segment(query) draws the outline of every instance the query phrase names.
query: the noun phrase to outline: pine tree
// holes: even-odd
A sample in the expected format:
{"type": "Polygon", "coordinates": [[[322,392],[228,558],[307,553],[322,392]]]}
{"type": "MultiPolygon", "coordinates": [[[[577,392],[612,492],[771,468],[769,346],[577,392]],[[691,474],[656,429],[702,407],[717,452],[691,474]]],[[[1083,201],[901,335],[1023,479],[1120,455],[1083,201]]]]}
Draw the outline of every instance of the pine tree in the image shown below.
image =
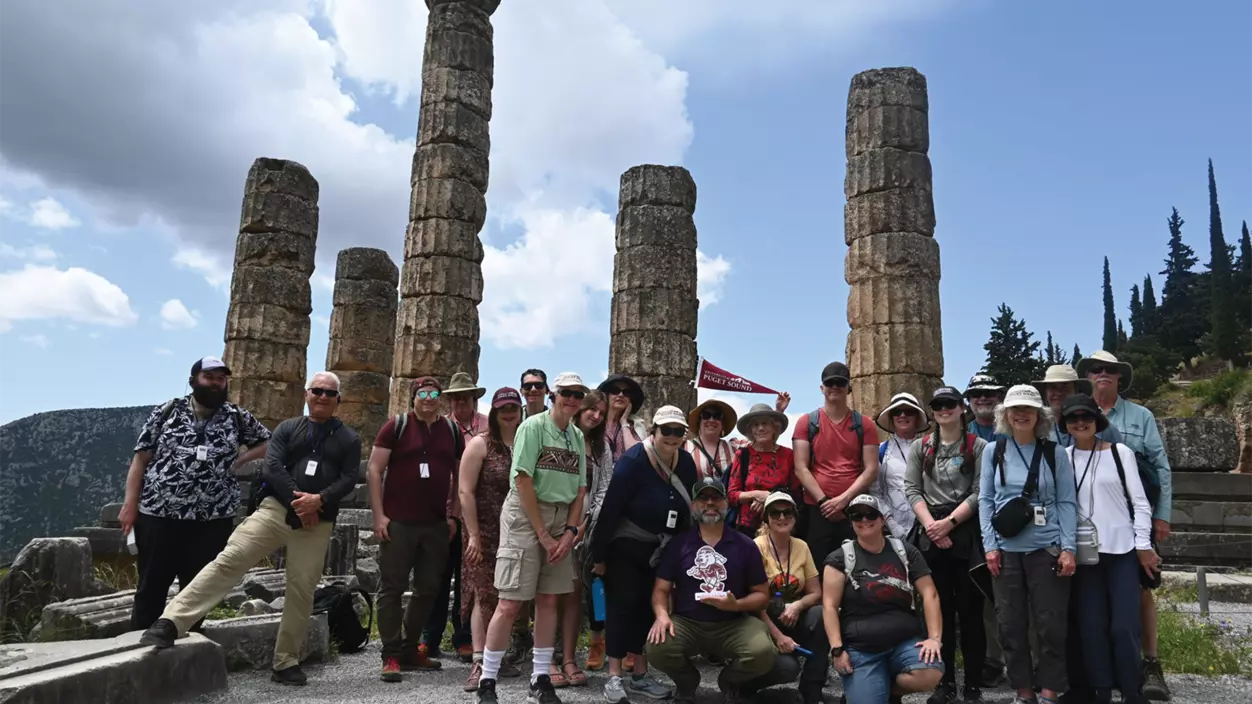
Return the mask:
{"type": "Polygon", "coordinates": [[[1220,359],[1234,361],[1241,356],[1239,346],[1239,334],[1235,314],[1234,290],[1232,286],[1232,265],[1223,232],[1212,160],[1208,164],[1208,178],[1210,209],[1210,241],[1211,255],[1209,264],[1210,276],[1210,287],[1209,316],[1211,327],[1208,345],[1213,353],[1220,359]]]}
{"type": "Polygon", "coordinates": [[[1141,322],[1144,334],[1155,335],[1158,329],[1157,323],[1159,314],[1155,295],[1150,275],[1145,275],[1143,290],[1141,317],[1141,322]]]}
{"type": "Polygon", "coordinates": [[[1052,337],[1051,330],[1047,331],[1044,359],[1047,365],[1051,365],[1056,364],[1055,350],[1052,337]]]}
{"type": "Polygon", "coordinates": [[[998,309],[998,316],[992,319],[990,339],[983,347],[987,351],[985,370],[998,379],[1001,384],[1011,385],[1018,384],[1029,384],[1042,373],[1039,351],[1040,342],[1032,340],[1032,335],[1026,328],[1025,321],[1017,319],[1007,304],[1002,303],[998,309]]]}
{"type": "Polygon", "coordinates": [[[1078,344],[1075,343],[1072,354],[1071,359],[1071,364],[1076,367],[1078,362],[1078,361],[1082,359],[1082,355],[1078,344]]]}
{"type": "Polygon", "coordinates": [[[1131,335],[1132,337],[1141,335],[1145,332],[1138,284],[1132,285],[1130,303],[1130,313],[1131,335]]]}
{"type": "Polygon", "coordinates": [[[1182,241],[1182,227],[1185,222],[1174,207],[1167,223],[1170,234],[1165,269],[1160,272],[1164,279],[1156,323],[1162,347],[1177,355],[1187,367],[1191,368],[1192,358],[1200,353],[1199,341],[1208,328],[1206,316],[1197,313],[1206,309],[1199,306],[1201,297],[1197,285],[1197,276],[1193,269],[1198,260],[1191,248],[1182,241]]]}
{"type": "Polygon", "coordinates": [[[1115,313],[1114,301],[1111,284],[1110,268],[1108,258],[1105,256],[1103,272],[1103,302],[1104,312],[1103,335],[1102,343],[1103,349],[1111,353],[1116,353],[1118,340],[1117,329],[1117,319],[1115,313]]]}

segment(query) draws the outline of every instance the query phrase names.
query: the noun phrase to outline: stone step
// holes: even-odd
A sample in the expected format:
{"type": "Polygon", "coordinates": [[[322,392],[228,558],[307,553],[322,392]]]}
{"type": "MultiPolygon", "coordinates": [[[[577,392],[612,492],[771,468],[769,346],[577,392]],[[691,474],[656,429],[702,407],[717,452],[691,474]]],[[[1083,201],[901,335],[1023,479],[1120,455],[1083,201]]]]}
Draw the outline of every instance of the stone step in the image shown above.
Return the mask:
{"type": "MultiPolygon", "coordinates": [[[[270,669],[273,661],[273,652],[283,614],[267,614],[263,615],[204,622],[202,629],[203,635],[220,646],[224,654],[227,668],[231,670],[248,669],[270,669]]],[[[326,614],[319,614],[310,617],[308,633],[299,655],[300,662],[324,662],[329,659],[329,628],[326,614]]]]}
{"type": "MultiPolygon", "coordinates": [[[[1205,579],[1207,585],[1210,601],[1228,603],[1252,604],[1252,575],[1242,574],[1207,573],[1205,579]]],[[[1195,572],[1179,572],[1171,570],[1162,573],[1163,586],[1174,588],[1196,587],[1197,582],[1195,572]]]]}
{"type": "MultiPolygon", "coordinates": [[[[44,641],[63,641],[81,639],[93,639],[112,638],[130,631],[131,619],[135,590],[128,590],[112,594],[61,601],[50,604],[42,610],[38,638],[44,641]]],[[[243,591],[235,589],[221,603],[232,608],[238,608],[247,598],[243,591]]],[[[169,589],[167,602],[178,593],[177,585],[169,589]]]]}
{"type": "Polygon", "coordinates": [[[162,704],[187,701],[197,696],[227,688],[226,660],[221,647],[200,635],[192,634],[172,648],[157,650],[139,645],[140,632],[131,632],[112,639],[53,643],[35,643],[0,646],[0,702],[62,703],[91,702],[97,704],[162,704]]]}
{"type": "Polygon", "coordinates": [[[1171,525],[1174,530],[1193,532],[1197,531],[1230,533],[1252,533],[1252,502],[1174,500],[1172,506],[1171,525]]]}
{"type": "Polygon", "coordinates": [[[1227,472],[1179,472],[1172,475],[1173,501],[1184,500],[1239,502],[1252,503],[1252,474],[1234,474],[1227,472]]]}
{"type": "Polygon", "coordinates": [[[1245,568],[1252,567],[1252,535],[1236,533],[1192,532],[1179,531],[1172,532],[1167,540],[1161,544],[1160,551],[1167,564],[1173,561],[1190,565],[1218,565],[1245,568]]]}

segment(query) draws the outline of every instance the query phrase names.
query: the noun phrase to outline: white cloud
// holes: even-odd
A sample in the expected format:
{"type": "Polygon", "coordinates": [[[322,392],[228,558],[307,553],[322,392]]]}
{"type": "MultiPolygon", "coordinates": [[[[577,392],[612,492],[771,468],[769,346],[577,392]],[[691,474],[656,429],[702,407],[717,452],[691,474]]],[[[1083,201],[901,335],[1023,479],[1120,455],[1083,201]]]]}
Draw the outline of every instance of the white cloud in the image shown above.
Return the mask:
{"type": "Polygon", "coordinates": [[[170,299],[163,304],[160,310],[160,316],[163,328],[167,330],[175,330],[190,329],[198,326],[200,315],[198,311],[189,311],[180,299],[170,299]]]}
{"type": "Polygon", "coordinates": [[[69,213],[61,203],[51,197],[46,197],[30,203],[30,213],[27,221],[30,226],[44,229],[57,230],[76,227],[82,224],[69,213]]]}
{"type": "Polygon", "coordinates": [[[19,337],[20,341],[39,348],[46,348],[49,346],[50,342],[46,335],[42,334],[36,334],[32,335],[24,335],[19,337]]]}
{"type": "Polygon", "coordinates": [[[10,258],[27,261],[42,262],[54,261],[58,256],[56,252],[49,247],[37,244],[26,247],[14,247],[5,243],[0,243],[0,258],[10,258]]]}
{"type": "Polygon", "coordinates": [[[697,294],[701,310],[718,302],[722,291],[723,285],[731,270],[731,264],[720,255],[711,258],[701,250],[697,250],[697,294]]]}
{"type": "Polygon", "coordinates": [[[174,353],[169,348],[158,347],[153,350],[154,354],[161,356],[170,356],[174,353]]]}
{"type": "Polygon", "coordinates": [[[195,248],[180,248],[170,260],[178,267],[190,270],[199,274],[214,288],[224,290],[231,278],[231,269],[222,262],[222,257],[216,254],[210,254],[195,248]]]}
{"type": "Polygon", "coordinates": [[[22,270],[0,273],[0,322],[9,327],[13,321],[62,318],[83,323],[117,327],[133,325],[138,317],[131,308],[127,295],[116,285],[95,273],[82,268],[74,267],[64,270],[53,267],[28,264],[22,270]]]}
{"type": "Polygon", "coordinates": [[[12,211],[13,205],[12,201],[0,195],[0,215],[6,215],[12,211]]]}

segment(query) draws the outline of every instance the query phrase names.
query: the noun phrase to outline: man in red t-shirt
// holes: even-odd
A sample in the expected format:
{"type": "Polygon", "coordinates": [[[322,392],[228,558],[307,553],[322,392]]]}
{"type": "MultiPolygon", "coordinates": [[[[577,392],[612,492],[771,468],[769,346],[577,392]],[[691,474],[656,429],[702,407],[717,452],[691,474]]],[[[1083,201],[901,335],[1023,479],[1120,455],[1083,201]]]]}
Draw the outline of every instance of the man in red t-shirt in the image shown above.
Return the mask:
{"type": "Polygon", "coordinates": [[[878,436],[875,427],[849,408],[850,374],[846,364],[833,361],[823,369],[821,390],[824,398],[823,407],[801,418],[793,431],[793,449],[796,475],[804,488],[807,519],[806,540],[815,559],[821,562],[846,539],[855,539],[854,531],[844,512],[854,497],[867,492],[874,484],[878,471],[878,436]],[[816,437],[810,438],[810,424],[814,416],[818,422],[816,437]],[[861,420],[861,433],[859,438],[854,426],[856,419],[861,420]]]}

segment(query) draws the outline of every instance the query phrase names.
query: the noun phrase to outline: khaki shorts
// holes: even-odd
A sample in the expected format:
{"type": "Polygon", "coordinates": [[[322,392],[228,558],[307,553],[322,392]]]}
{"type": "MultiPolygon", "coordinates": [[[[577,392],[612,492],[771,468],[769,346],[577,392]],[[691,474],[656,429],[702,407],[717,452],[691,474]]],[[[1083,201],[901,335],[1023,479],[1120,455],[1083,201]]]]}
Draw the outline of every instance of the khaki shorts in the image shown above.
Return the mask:
{"type": "MultiPolygon", "coordinates": [[[[547,555],[527,517],[516,492],[510,492],[503,505],[500,520],[500,541],[496,559],[494,582],[500,599],[523,601],[533,600],[536,594],[566,594],[573,592],[574,570],[572,556],[568,554],[554,565],[548,562],[547,555]]],[[[569,505],[538,502],[542,518],[551,538],[560,539],[568,522],[569,505]]]]}

